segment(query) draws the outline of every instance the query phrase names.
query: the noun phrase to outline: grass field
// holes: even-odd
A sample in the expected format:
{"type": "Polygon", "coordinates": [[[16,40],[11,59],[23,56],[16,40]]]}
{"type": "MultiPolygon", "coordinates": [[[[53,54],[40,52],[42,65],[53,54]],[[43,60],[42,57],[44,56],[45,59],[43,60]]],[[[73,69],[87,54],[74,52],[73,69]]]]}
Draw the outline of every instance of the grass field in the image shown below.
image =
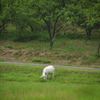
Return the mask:
{"type": "Polygon", "coordinates": [[[7,64],[0,64],[0,100],[58,100],[56,99],[61,100],[99,100],[100,98],[100,71],[86,70],[67,69],[65,68],[56,68],[55,73],[55,78],[53,79],[49,78],[48,80],[44,81],[44,80],[40,78],[42,71],[44,67],[34,66],[15,65],[7,64]]]}

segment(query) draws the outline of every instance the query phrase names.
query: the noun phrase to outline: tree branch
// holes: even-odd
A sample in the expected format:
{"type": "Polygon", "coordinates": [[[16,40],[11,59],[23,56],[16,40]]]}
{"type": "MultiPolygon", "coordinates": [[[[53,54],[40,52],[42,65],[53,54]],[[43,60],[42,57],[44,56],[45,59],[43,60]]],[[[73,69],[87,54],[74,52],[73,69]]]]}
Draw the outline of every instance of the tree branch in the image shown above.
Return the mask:
{"type": "Polygon", "coordinates": [[[59,27],[57,31],[55,33],[52,39],[52,43],[53,42],[56,36],[61,29],[62,27],[63,26],[59,27]]]}
{"type": "Polygon", "coordinates": [[[4,25],[0,26],[0,31],[4,29],[6,25],[7,24],[2,24],[4,25]]]}
{"type": "Polygon", "coordinates": [[[53,33],[53,37],[55,34],[56,28],[58,20],[60,16],[61,15],[57,16],[54,24],[53,33]]]}

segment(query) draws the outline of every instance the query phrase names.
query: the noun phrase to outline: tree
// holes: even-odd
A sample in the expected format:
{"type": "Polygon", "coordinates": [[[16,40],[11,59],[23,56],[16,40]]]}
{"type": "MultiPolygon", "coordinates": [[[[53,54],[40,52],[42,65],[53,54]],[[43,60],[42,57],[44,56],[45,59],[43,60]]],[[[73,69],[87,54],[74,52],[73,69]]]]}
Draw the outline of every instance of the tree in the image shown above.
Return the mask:
{"type": "Polygon", "coordinates": [[[62,10],[63,6],[61,4],[60,0],[59,1],[55,0],[38,0],[38,3],[37,1],[33,4],[37,7],[35,8],[38,16],[43,20],[47,27],[48,32],[50,41],[50,49],[52,49],[54,41],[55,38],[62,27],[60,24],[60,18],[62,15],[62,10]]]}
{"type": "Polygon", "coordinates": [[[68,5],[68,7],[66,11],[65,15],[67,15],[67,17],[70,22],[75,24],[85,29],[87,37],[87,40],[90,39],[91,33],[93,29],[98,27],[99,25],[100,27],[100,22],[99,7],[100,5],[99,0],[72,0],[73,2],[72,4],[68,5]]]}
{"type": "Polygon", "coordinates": [[[36,11],[34,6],[33,8],[34,3],[32,3],[36,0],[16,0],[12,7],[11,11],[12,19],[12,23],[14,23],[15,24],[18,31],[22,31],[23,33],[23,30],[29,29],[32,33],[37,30],[37,27],[39,30],[40,26],[39,28],[41,22],[40,18],[36,15],[36,11]]]}
{"type": "Polygon", "coordinates": [[[7,24],[8,22],[9,24],[10,18],[10,7],[9,2],[5,0],[1,0],[0,3],[0,35],[1,33],[5,28],[7,24]]]}

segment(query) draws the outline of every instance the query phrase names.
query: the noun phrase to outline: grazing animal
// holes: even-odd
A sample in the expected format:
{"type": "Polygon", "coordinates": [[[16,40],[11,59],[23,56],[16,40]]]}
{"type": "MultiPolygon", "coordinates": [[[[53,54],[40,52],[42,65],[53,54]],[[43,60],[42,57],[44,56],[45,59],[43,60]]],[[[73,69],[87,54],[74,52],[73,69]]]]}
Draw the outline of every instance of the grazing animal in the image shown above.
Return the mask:
{"type": "Polygon", "coordinates": [[[55,69],[54,66],[50,65],[48,66],[43,69],[42,76],[40,77],[44,78],[44,80],[48,79],[46,78],[49,77],[50,74],[52,74],[52,78],[54,78],[54,73],[55,69]]]}

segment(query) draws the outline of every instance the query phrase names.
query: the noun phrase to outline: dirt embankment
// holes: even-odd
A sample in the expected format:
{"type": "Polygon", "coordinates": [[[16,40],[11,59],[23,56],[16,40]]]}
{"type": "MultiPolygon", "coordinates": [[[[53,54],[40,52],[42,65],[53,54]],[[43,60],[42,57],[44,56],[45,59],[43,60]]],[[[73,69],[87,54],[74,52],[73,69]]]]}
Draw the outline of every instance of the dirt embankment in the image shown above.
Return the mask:
{"type": "Polygon", "coordinates": [[[77,53],[77,54],[73,52],[73,53],[66,52],[53,50],[52,51],[48,50],[44,50],[43,48],[39,47],[39,49],[34,47],[35,48],[31,47],[29,48],[28,46],[27,48],[25,43],[25,47],[26,48],[21,47],[24,45],[24,43],[20,44],[22,43],[6,42],[0,42],[0,61],[4,61],[17,62],[30,62],[31,64],[32,60],[33,59],[37,59],[34,61],[41,61],[39,62],[33,62],[36,63],[42,63],[47,62],[45,63],[50,62],[51,64],[62,65],[73,65],[71,66],[76,65],[77,67],[77,65],[81,66],[80,65],[100,66],[100,64],[99,60],[94,63],[93,61],[94,61],[96,60],[92,58],[90,59],[92,62],[87,62],[89,56],[88,53],[85,55],[81,55],[77,53]],[[20,46],[21,48],[19,48],[19,44],[20,46]],[[48,60],[46,61],[43,60],[48,60]]]}
{"type": "MultiPolygon", "coordinates": [[[[0,61],[5,61],[20,62],[32,62],[33,57],[34,58],[39,59],[37,58],[42,59],[47,59],[51,61],[53,63],[63,65],[70,64],[71,62],[70,58],[74,55],[70,55],[67,57],[67,61],[65,58],[65,61],[63,57],[64,55],[62,53],[58,54],[59,53],[50,52],[46,51],[48,52],[37,51],[32,48],[20,49],[21,50],[17,49],[9,48],[5,47],[1,46],[3,47],[0,47],[0,61]]],[[[80,63],[78,60],[77,64],[80,63]]]]}

